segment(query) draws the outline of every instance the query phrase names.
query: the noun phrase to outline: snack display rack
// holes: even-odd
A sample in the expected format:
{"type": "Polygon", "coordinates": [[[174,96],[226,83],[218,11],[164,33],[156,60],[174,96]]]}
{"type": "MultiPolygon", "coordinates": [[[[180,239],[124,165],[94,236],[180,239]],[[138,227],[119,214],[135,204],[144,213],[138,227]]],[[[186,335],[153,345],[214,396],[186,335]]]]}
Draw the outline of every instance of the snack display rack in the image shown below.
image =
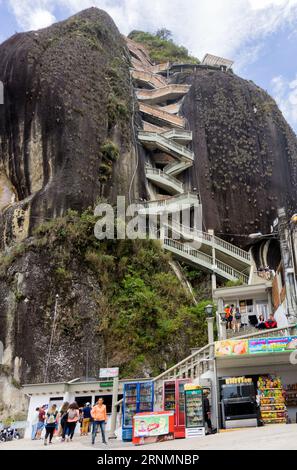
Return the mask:
{"type": "Polygon", "coordinates": [[[287,419],[287,411],[285,403],[284,391],[282,385],[281,381],[279,377],[273,378],[270,376],[263,376],[259,377],[258,384],[258,395],[260,403],[261,418],[264,424],[275,424],[286,423],[287,419]]]}

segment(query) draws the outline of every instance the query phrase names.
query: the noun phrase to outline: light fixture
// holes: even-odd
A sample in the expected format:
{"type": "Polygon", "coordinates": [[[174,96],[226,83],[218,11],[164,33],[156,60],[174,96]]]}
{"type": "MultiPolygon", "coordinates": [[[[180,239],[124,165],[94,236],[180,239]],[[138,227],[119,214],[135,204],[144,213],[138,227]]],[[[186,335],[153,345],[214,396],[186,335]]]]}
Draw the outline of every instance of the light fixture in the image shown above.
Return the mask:
{"type": "Polygon", "coordinates": [[[210,304],[206,306],[205,309],[205,313],[207,317],[208,318],[212,318],[213,316],[213,306],[214,305],[210,304]]]}
{"type": "Polygon", "coordinates": [[[255,239],[263,236],[264,235],[260,232],[256,232],[258,233],[252,233],[248,235],[250,237],[248,238],[255,239]]]}

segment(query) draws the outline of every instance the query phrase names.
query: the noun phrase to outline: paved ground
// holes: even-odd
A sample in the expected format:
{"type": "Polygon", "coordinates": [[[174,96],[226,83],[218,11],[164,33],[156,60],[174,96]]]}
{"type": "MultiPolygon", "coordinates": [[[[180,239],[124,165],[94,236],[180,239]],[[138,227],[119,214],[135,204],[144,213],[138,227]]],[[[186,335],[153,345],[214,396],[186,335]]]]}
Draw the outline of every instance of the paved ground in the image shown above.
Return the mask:
{"type": "Polygon", "coordinates": [[[44,446],[42,441],[21,440],[0,444],[0,450],[15,450],[20,449],[29,450],[53,450],[88,450],[92,449],[97,450],[158,450],[216,450],[242,450],[246,449],[251,450],[271,449],[280,450],[297,450],[297,424],[289,425],[272,425],[259,428],[253,428],[224,432],[214,435],[191,439],[181,439],[165,443],[161,443],[139,447],[134,446],[130,443],[125,443],[115,440],[110,440],[107,447],[98,442],[95,446],[91,446],[90,437],[75,437],[73,443],[62,443],[57,440],[50,446],[44,446]]]}

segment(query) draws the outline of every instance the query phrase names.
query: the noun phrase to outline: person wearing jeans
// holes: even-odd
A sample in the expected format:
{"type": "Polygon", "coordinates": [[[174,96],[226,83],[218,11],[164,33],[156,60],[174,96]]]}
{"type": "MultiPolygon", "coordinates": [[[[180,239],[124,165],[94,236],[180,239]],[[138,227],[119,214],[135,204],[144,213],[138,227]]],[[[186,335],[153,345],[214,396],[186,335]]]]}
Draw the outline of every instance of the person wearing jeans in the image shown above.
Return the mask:
{"type": "Polygon", "coordinates": [[[67,442],[72,441],[74,434],[76,425],[79,420],[79,408],[77,403],[73,402],[69,407],[67,414],[67,421],[65,434],[66,440],[67,442]]]}
{"type": "Polygon", "coordinates": [[[107,419],[106,407],[103,403],[103,399],[101,398],[100,397],[97,403],[91,410],[91,415],[93,419],[92,436],[92,444],[96,443],[95,442],[98,426],[100,426],[100,428],[102,436],[102,442],[107,445],[105,434],[105,426],[107,419]]]}
{"type": "Polygon", "coordinates": [[[39,419],[39,407],[37,407],[34,413],[33,418],[31,424],[32,425],[31,438],[33,440],[35,440],[37,432],[37,430],[39,419]]]}

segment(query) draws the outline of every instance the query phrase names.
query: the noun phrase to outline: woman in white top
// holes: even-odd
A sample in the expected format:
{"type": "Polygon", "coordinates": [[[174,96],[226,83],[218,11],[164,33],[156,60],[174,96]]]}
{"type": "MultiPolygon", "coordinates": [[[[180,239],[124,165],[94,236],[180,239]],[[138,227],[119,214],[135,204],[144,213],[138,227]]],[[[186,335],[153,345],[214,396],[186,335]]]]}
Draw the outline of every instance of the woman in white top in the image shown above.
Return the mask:
{"type": "Polygon", "coordinates": [[[33,414],[33,416],[31,422],[32,429],[31,434],[31,439],[34,440],[35,440],[36,437],[37,427],[39,420],[39,407],[37,407],[33,414]]]}

